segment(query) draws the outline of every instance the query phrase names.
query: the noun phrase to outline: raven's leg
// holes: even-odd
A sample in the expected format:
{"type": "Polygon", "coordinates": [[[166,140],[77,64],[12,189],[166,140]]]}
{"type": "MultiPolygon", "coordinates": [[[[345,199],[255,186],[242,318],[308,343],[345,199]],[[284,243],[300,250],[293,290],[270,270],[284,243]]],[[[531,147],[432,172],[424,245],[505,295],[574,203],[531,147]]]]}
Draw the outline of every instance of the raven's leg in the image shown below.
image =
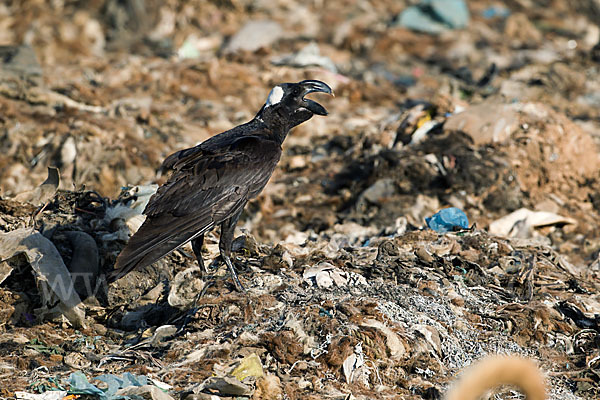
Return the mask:
{"type": "Polygon", "coordinates": [[[202,248],[204,240],[204,234],[200,235],[191,241],[192,248],[195,255],[197,259],[199,267],[200,267],[202,275],[203,276],[208,272],[205,266],[202,256],[202,248]]]}
{"type": "Polygon", "coordinates": [[[229,218],[221,223],[220,241],[219,246],[221,257],[226,264],[234,281],[236,288],[241,292],[246,292],[238,277],[230,258],[235,227],[243,209],[243,208],[229,218]]]}

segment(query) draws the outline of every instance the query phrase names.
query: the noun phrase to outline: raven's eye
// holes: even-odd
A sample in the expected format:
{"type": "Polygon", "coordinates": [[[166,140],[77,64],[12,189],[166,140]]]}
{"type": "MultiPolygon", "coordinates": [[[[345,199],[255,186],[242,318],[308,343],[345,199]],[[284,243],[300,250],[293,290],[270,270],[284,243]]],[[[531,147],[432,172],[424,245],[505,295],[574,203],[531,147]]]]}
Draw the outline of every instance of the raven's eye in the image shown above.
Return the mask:
{"type": "Polygon", "coordinates": [[[298,86],[294,86],[293,91],[292,89],[292,94],[295,96],[297,96],[301,94],[301,88],[298,86]]]}

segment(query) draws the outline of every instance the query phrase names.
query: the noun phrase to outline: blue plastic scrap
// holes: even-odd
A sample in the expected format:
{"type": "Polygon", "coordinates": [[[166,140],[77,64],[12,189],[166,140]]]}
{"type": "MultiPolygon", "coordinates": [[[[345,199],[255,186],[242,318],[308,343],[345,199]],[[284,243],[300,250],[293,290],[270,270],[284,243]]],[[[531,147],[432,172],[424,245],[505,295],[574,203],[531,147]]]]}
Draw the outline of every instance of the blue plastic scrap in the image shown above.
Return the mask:
{"type": "Polygon", "coordinates": [[[131,387],[143,386],[148,384],[148,378],[145,376],[137,376],[128,372],[124,373],[121,377],[111,374],[106,374],[98,376],[94,379],[107,383],[108,387],[106,390],[101,390],[89,382],[84,374],[80,372],[76,372],[71,374],[67,380],[71,387],[69,391],[70,394],[85,394],[96,395],[101,400],[106,400],[127,399],[127,396],[116,395],[116,392],[120,389],[131,387]]]}
{"type": "Polygon", "coordinates": [[[466,215],[461,209],[454,207],[446,208],[439,211],[431,217],[425,219],[429,228],[440,233],[444,233],[462,229],[469,229],[469,223],[468,218],[466,215]]]}
{"type": "Polygon", "coordinates": [[[469,11],[465,0],[421,0],[417,5],[408,7],[401,13],[397,22],[398,25],[416,31],[435,34],[451,29],[458,29],[466,27],[468,25],[470,17],[469,11]]]}
{"type": "Polygon", "coordinates": [[[102,399],[106,399],[105,392],[98,388],[94,385],[88,382],[87,377],[83,373],[79,372],[75,372],[70,375],[67,381],[71,387],[68,393],[75,394],[84,394],[97,395],[102,399]]]}
{"type": "Polygon", "coordinates": [[[504,18],[508,17],[511,13],[509,9],[502,6],[491,6],[483,10],[481,14],[484,18],[489,19],[497,17],[504,18]]]}

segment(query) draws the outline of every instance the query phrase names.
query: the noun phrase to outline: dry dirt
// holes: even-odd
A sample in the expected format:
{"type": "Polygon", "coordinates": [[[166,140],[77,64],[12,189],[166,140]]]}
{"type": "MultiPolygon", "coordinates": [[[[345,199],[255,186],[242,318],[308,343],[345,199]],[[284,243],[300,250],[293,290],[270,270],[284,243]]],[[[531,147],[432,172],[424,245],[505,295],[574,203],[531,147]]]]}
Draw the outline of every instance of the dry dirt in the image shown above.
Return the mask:
{"type": "MultiPolygon", "coordinates": [[[[600,397],[600,175],[600,45],[600,5],[594,0],[567,2],[556,0],[469,1],[469,26],[430,36],[397,26],[397,17],[409,1],[210,1],[98,0],[87,2],[21,0],[0,4],[0,62],[0,242],[21,231],[52,248],[70,271],[82,302],[68,319],[60,313],[60,300],[47,293],[35,260],[23,253],[0,259],[0,397],[14,398],[16,391],[39,392],[68,387],[67,377],[79,370],[92,382],[101,374],[135,373],[170,385],[168,396],[185,399],[231,398],[278,399],[438,399],[463,368],[486,354],[517,353],[537,360],[546,377],[550,399],[596,399],[600,397]],[[107,288],[101,276],[111,268],[140,212],[130,207],[141,196],[127,188],[149,190],[166,179],[157,169],[166,156],[252,118],[276,83],[319,78],[334,88],[336,98],[315,95],[331,114],[300,125],[287,138],[281,163],[263,194],[245,208],[235,242],[235,262],[248,294],[237,293],[223,266],[214,262],[214,278],[201,280],[191,248],[184,247],[144,270],[134,272],[107,288]],[[473,228],[444,234],[427,229],[425,218],[449,205],[464,210],[473,228]],[[258,40],[236,47],[235,35],[249,21],[275,21],[263,47],[254,48],[258,40]],[[321,55],[304,65],[276,61],[316,43],[321,55]],[[255,360],[260,373],[240,376],[235,367],[255,360]],[[496,222],[522,208],[528,215],[508,223],[496,222]],[[60,182],[53,178],[47,167],[58,167],[60,182]]],[[[205,259],[218,258],[218,230],[206,237],[205,259]]],[[[516,390],[504,387],[489,395],[497,399],[516,398],[516,390]]]]}

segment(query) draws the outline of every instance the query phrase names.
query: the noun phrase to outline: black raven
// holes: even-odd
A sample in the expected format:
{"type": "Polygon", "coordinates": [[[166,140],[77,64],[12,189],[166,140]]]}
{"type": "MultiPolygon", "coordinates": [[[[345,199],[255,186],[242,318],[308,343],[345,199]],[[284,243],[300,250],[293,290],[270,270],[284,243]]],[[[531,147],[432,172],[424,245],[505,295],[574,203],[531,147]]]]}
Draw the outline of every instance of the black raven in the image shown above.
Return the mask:
{"type": "Polygon", "coordinates": [[[190,240],[202,272],[206,272],[201,252],[205,233],[217,225],[221,226],[219,249],[221,257],[226,264],[239,291],[244,290],[230,259],[234,230],[245,204],[261,192],[269,180],[282,153],[282,144],[290,129],[310,119],[314,114],[327,115],[326,108],[304,96],[315,91],[334,94],[328,85],[318,80],[305,80],[297,83],[286,83],[275,86],[271,91],[264,106],[251,121],[214,136],[197,146],[179,151],[167,157],[161,168],[172,170],[170,177],[151,198],[144,211],[147,217],[140,229],[133,235],[116,260],[115,269],[108,273],[107,282],[113,282],[134,269],[151,264],[190,240]]]}

